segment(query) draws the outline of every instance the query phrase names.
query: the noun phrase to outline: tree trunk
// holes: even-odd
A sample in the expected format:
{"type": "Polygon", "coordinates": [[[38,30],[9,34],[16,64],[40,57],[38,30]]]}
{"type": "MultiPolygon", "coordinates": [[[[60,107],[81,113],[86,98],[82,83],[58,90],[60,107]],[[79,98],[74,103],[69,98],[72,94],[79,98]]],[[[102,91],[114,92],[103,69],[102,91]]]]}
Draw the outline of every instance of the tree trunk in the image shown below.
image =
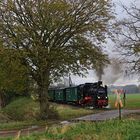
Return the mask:
{"type": "Polygon", "coordinates": [[[6,106],[5,100],[4,93],[3,91],[0,91],[0,108],[2,108],[6,106]]]}
{"type": "Polygon", "coordinates": [[[40,89],[39,93],[40,91],[39,96],[40,110],[40,117],[42,120],[46,120],[49,116],[49,109],[48,94],[48,87],[42,87],[38,88],[40,89]]]}
{"type": "Polygon", "coordinates": [[[42,120],[46,120],[49,116],[49,106],[48,95],[49,81],[49,71],[46,71],[42,73],[41,78],[41,83],[40,81],[39,86],[38,91],[39,89],[38,93],[39,91],[39,96],[40,110],[40,117],[42,120]]]}

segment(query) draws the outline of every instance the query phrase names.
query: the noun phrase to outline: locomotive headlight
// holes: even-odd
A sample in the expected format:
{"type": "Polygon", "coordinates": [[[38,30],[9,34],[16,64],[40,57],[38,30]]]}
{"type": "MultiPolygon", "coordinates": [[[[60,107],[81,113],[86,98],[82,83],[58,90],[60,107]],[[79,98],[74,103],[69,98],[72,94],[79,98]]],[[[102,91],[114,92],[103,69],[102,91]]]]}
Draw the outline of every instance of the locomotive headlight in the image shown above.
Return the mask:
{"type": "Polygon", "coordinates": [[[100,99],[99,95],[97,98],[100,99]]]}
{"type": "Polygon", "coordinates": [[[106,100],[108,98],[106,95],[106,100]]]}

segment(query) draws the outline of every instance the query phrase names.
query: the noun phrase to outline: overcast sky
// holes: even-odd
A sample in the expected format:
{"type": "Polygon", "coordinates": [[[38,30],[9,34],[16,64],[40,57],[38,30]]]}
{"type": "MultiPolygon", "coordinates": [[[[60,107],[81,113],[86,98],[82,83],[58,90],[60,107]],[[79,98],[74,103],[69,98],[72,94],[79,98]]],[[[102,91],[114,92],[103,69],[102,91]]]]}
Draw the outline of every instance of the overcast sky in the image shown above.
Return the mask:
{"type": "MultiPolygon", "coordinates": [[[[134,84],[138,84],[136,85],[140,84],[140,83],[139,79],[135,76],[131,77],[133,76],[129,76],[126,78],[123,73],[118,73],[118,76],[121,76],[115,81],[113,81],[115,82],[111,84],[120,85],[134,84]]],[[[114,4],[115,2],[116,8],[117,18],[122,18],[126,15],[125,14],[123,10],[120,5],[122,4],[128,6],[135,1],[137,1],[140,5],[140,0],[113,0],[114,4]]],[[[96,82],[98,79],[93,71],[90,70],[88,76],[87,74],[85,78],[83,78],[76,76],[71,76],[72,80],[73,83],[78,84],[84,83],[87,82],[96,82]]],[[[108,48],[107,49],[107,50],[110,56],[112,54],[112,50],[114,50],[110,47],[108,48]]],[[[112,72],[110,71],[111,72],[107,74],[106,73],[105,78],[108,78],[109,80],[110,76],[109,74],[112,72]]],[[[110,42],[108,42],[107,46],[111,46],[113,44],[110,42]]],[[[107,83],[106,83],[104,84],[109,84],[107,83]]],[[[113,78],[115,78],[114,76],[113,78]]],[[[115,77],[115,74],[114,75],[115,77]]]]}

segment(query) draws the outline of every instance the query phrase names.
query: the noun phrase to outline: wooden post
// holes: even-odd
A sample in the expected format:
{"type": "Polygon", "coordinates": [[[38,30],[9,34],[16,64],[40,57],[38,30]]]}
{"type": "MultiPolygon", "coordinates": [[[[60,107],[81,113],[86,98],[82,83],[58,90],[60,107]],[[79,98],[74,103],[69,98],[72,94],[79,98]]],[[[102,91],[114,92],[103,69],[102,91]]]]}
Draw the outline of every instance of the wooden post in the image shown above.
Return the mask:
{"type": "Polygon", "coordinates": [[[124,90],[124,97],[123,95],[124,104],[124,108],[126,104],[126,92],[124,90]]]}
{"type": "Polygon", "coordinates": [[[119,102],[119,109],[118,107],[119,111],[119,120],[121,120],[121,106],[119,102]]]}

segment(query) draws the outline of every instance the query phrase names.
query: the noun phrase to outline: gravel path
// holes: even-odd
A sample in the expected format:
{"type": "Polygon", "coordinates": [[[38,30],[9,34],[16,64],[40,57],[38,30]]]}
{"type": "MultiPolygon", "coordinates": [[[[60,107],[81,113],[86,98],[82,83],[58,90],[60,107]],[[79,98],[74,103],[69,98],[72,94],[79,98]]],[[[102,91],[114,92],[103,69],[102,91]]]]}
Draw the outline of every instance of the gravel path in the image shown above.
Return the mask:
{"type": "MultiPolygon", "coordinates": [[[[74,119],[74,120],[81,121],[103,121],[113,119],[119,117],[119,111],[117,110],[111,110],[109,111],[105,111],[100,113],[89,115],[82,117],[74,119]]],[[[128,110],[122,109],[124,110],[121,110],[122,115],[127,115],[133,113],[140,113],[140,109],[138,110],[128,110]]]]}

